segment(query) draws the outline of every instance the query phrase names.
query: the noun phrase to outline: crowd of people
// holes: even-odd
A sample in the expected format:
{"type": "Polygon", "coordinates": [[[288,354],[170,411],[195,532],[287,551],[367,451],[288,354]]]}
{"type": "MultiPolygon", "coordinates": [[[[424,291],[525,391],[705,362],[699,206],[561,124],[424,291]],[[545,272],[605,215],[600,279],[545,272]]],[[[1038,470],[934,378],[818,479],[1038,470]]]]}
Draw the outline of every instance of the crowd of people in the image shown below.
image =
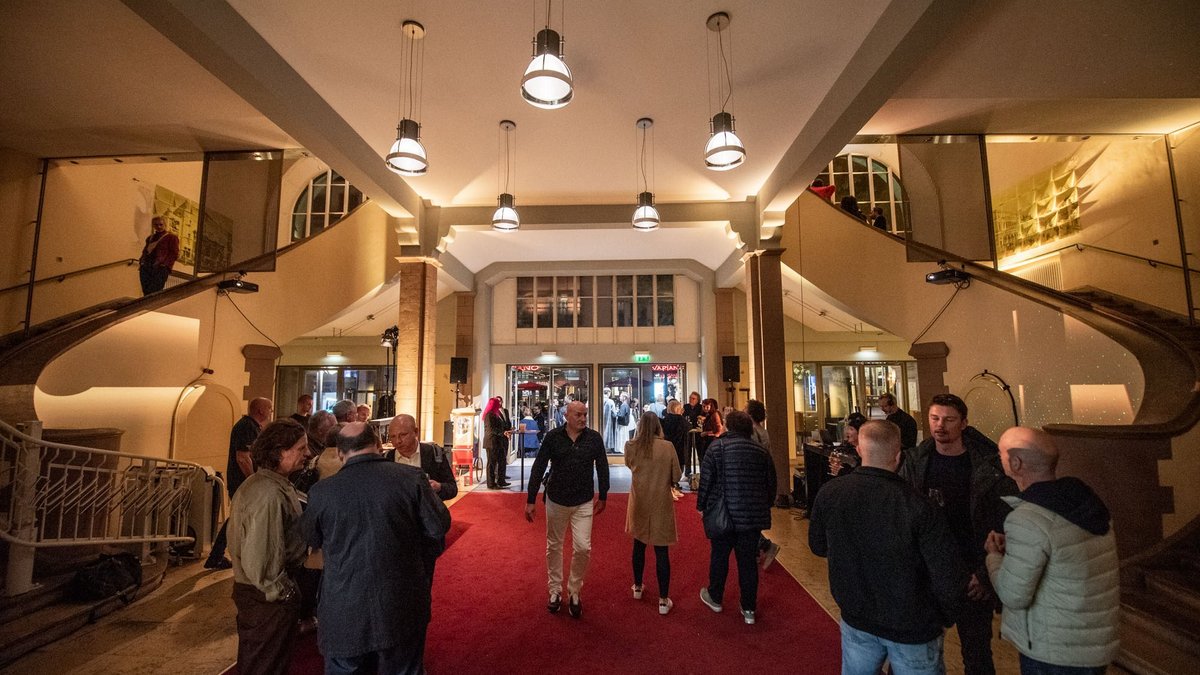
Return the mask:
{"type": "MultiPolygon", "coordinates": [[[[1116,657],[1119,596],[1116,547],[1108,510],[1096,494],[1078,479],[1056,476],[1058,453],[1051,435],[1014,426],[995,443],[968,424],[967,405],[954,394],[934,395],[927,409],[929,437],[917,444],[917,423],[886,393],[877,400],[887,419],[847,418],[845,447],[858,461],[822,486],[809,511],[808,544],[815,555],[827,558],[831,592],[841,610],[842,673],[873,675],[888,661],[892,673],[945,673],[944,630],[956,626],[967,675],[994,673],[992,615],[1002,609],[1001,634],[1019,650],[1022,673],[1100,673],[1116,657]]],[[[420,442],[415,418],[398,414],[388,425],[389,452],[351,400],[314,413],[311,399],[302,395],[292,416],[272,421],[272,402],[255,398],[231,433],[227,483],[233,506],[205,567],[233,569],[240,673],[283,673],[296,635],[316,629],[327,673],[421,673],[436,561],[444,548],[451,515],[443,502],[458,496],[457,479],[441,446],[420,442]]],[[[693,391],[686,405],[672,398],[659,410],[643,410],[622,449],[632,478],[624,529],[630,538],[630,593],[642,599],[647,548],[653,548],[659,614],[672,612],[670,547],[679,541],[675,503],[684,480],[696,488],[696,503],[709,543],[709,575],[699,600],[715,613],[723,612],[731,554],[737,567],[739,612],[746,625],[758,621],[758,572],[770,566],[781,547],[767,538],[778,484],[762,402],[750,400],[744,410],[722,409],[693,391]]],[[[573,400],[564,407],[562,424],[544,433],[530,472],[524,517],[534,523],[539,492],[545,508],[547,611],[581,618],[593,519],[605,511],[610,482],[606,433],[589,427],[587,404],[573,400]],[[568,527],[571,541],[569,573],[562,579],[568,527]]],[[[489,451],[488,486],[506,486],[507,441],[514,427],[498,396],[485,405],[483,447],[489,451]]]]}

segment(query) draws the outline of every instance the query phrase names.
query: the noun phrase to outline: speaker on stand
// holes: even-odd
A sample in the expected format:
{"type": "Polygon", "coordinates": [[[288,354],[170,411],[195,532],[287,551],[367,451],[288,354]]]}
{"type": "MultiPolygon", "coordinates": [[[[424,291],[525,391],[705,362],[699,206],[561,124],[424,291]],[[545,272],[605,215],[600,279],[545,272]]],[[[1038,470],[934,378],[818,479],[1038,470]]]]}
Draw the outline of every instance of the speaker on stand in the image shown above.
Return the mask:
{"type": "Polygon", "coordinates": [[[731,408],[734,404],[734,384],[740,380],[740,357],[737,355],[722,356],[722,381],[727,383],[728,404],[731,408]]]}
{"type": "Polygon", "coordinates": [[[461,405],[460,385],[467,383],[468,371],[468,359],[465,357],[451,357],[450,362],[450,383],[455,384],[455,407],[461,405]]]}

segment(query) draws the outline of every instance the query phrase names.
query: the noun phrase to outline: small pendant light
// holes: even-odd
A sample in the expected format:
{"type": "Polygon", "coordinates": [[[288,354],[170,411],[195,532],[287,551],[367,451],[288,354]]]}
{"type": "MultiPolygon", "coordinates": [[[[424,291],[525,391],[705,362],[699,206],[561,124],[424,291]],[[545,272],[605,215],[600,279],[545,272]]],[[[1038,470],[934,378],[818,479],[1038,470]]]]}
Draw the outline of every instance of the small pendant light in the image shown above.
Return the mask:
{"type": "Polygon", "coordinates": [[[513,194],[509,193],[509,186],[510,176],[515,173],[515,164],[510,147],[510,140],[512,133],[515,129],[515,123],[509,120],[502,120],[499,127],[503,132],[503,151],[504,167],[503,171],[504,181],[503,190],[498,197],[498,207],[492,216],[492,226],[495,231],[516,231],[520,225],[519,215],[514,206],[515,202],[513,194]]]}
{"type": "Polygon", "coordinates": [[[525,72],[521,82],[521,93],[524,100],[536,107],[544,109],[558,109],[566,106],[573,98],[573,76],[563,57],[563,40],[559,33],[550,28],[551,2],[547,0],[545,27],[537,33],[533,42],[533,57],[525,72]]]}
{"type": "Polygon", "coordinates": [[[420,140],[420,124],[414,119],[419,108],[421,72],[423,67],[423,39],[426,31],[421,24],[412,20],[405,20],[402,24],[402,43],[400,99],[396,140],[391,146],[385,160],[389,169],[403,176],[421,176],[427,172],[428,160],[426,150],[420,140]]]}
{"type": "MultiPolygon", "coordinates": [[[[712,86],[715,81],[717,97],[720,101],[720,109],[712,118],[710,125],[710,138],[705,147],[705,164],[707,168],[717,171],[726,171],[737,167],[744,163],[746,153],[744,145],[735,133],[734,116],[725,110],[732,98],[732,81],[731,77],[732,46],[730,42],[727,56],[724,36],[730,24],[730,16],[724,12],[718,12],[708,18],[706,24],[709,31],[717,34],[716,53],[715,58],[709,58],[710,78],[709,76],[710,98],[712,94],[712,86]],[[716,67],[715,79],[711,74],[714,60],[716,67]]],[[[711,52],[712,44],[711,35],[708,44],[711,52]]]]}
{"type": "Polygon", "coordinates": [[[640,133],[640,143],[639,160],[642,190],[637,197],[637,206],[632,219],[632,224],[635,229],[641,231],[652,231],[658,228],[660,223],[660,216],[654,205],[654,197],[650,189],[646,171],[646,164],[647,132],[653,125],[653,120],[649,118],[640,118],[635,124],[640,133]]]}

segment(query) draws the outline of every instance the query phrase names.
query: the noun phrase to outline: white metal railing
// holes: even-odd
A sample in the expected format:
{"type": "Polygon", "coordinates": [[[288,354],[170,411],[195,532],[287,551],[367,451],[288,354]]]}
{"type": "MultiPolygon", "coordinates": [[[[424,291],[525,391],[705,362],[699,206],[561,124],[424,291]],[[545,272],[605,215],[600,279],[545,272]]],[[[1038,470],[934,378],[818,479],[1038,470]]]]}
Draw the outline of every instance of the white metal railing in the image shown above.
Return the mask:
{"type": "Polygon", "coordinates": [[[194,491],[211,488],[209,472],[200,464],[42,441],[40,422],[26,422],[17,429],[0,420],[0,537],[9,543],[9,556],[5,595],[14,595],[32,589],[33,552],[38,548],[86,545],[192,541],[188,530],[194,491]]]}

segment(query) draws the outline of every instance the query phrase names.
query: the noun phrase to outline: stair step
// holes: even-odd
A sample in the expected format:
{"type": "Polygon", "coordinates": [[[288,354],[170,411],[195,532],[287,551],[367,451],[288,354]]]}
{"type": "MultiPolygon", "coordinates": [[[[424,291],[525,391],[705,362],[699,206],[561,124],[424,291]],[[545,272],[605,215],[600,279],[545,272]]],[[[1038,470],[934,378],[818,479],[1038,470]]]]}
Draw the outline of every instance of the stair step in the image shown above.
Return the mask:
{"type": "Polygon", "coordinates": [[[44,607],[63,601],[68,591],[70,583],[74,576],[73,572],[37,580],[38,587],[28,592],[20,595],[0,598],[0,626],[10,623],[39,610],[44,607]]]}
{"type": "Polygon", "coordinates": [[[1138,673],[1194,673],[1200,660],[1200,612],[1184,606],[1172,604],[1170,598],[1137,591],[1125,590],[1122,595],[1120,638],[1121,642],[1121,653],[1117,660],[1119,664],[1138,673]]]}
{"type": "Polygon", "coordinates": [[[1186,605],[1200,614],[1200,577],[1179,570],[1148,569],[1144,576],[1147,591],[1163,596],[1165,602],[1169,602],[1186,605]]]}

